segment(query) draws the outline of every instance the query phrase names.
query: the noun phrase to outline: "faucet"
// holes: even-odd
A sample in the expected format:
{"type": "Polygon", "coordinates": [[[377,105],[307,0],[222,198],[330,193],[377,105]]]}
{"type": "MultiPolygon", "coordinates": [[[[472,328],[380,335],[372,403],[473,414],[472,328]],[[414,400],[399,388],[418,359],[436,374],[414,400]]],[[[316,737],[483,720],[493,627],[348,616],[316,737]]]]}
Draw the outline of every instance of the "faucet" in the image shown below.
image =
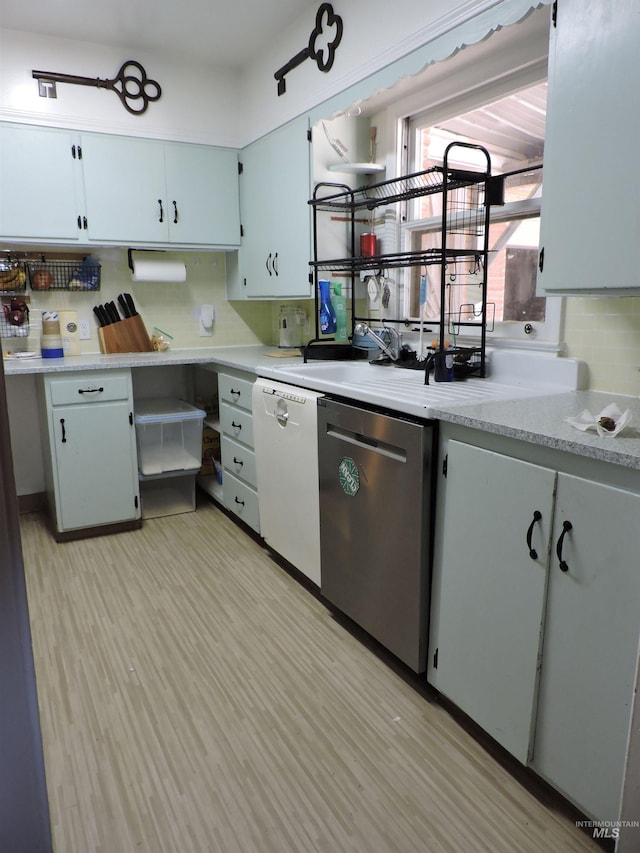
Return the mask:
{"type": "Polygon", "coordinates": [[[390,327],[384,326],[384,330],[393,334],[396,338],[395,350],[392,345],[385,342],[382,337],[375,332],[364,322],[358,322],[354,328],[354,334],[365,336],[368,334],[375,342],[385,355],[387,355],[393,362],[398,360],[400,348],[400,335],[396,329],[390,327]]]}

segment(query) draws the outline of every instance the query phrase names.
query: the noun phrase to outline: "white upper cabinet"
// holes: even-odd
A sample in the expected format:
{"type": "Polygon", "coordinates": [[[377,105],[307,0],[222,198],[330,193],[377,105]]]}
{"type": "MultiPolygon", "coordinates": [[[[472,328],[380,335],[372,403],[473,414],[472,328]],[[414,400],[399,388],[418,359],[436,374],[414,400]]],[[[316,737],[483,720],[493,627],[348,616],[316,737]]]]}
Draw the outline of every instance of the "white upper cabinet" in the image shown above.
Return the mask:
{"type": "Polygon", "coordinates": [[[84,180],[88,217],[88,236],[91,240],[124,244],[130,242],[168,242],[168,216],[164,170],[164,143],[149,140],[97,135],[92,134],[81,137],[84,180]]]}
{"type": "Polygon", "coordinates": [[[236,150],[178,143],[164,145],[170,242],[183,245],[196,244],[201,245],[240,246],[238,155],[236,150]]]}
{"type": "Polygon", "coordinates": [[[310,195],[310,142],[308,136],[308,121],[306,117],[300,117],[249,146],[241,152],[242,171],[240,179],[240,195],[243,236],[240,253],[238,278],[230,283],[228,298],[256,298],[309,297],[313,292],[309,281],[311,252],[310,209],[308,203],[310,195]]]}
{"type": "Polygon", "coordinates": [[[0,239],[25,241],[34,240],[76,243],[83,238],[83,208],[81,189],[81,165],[78,157],[77,136],[67,131],[32,127],[23,125],[1,124],[0,129],[0,239]]]}
{"type": "Polygon", "coordinates": [[[231,149],[106,135],[88,134],[81,138],[85,192],[87,203],[88,239],[96,242],[121,244],[126,243],[214,247],[236,247],[240,241],[237,152],[231,149]]]}
{"type": "Polygon", "coordinates": [[[551,29],[547,118],[544,160],[544,174],[538,290],[540,294],[621,291],[640,288],[640,187],[638,162],[633,147],[640,127],[637,54],[640,37],[640,17],[636,0],[558,0],[556,22],[551,29]]]}

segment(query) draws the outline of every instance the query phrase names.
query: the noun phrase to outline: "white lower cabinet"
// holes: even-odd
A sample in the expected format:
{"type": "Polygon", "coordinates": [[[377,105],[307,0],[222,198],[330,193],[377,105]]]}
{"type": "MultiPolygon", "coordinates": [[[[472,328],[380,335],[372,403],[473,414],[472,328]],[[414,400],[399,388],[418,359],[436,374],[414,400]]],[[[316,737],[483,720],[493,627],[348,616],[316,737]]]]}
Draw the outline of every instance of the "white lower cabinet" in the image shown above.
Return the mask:
{"type": "Polygon", "coordinates": [[[93,527],[103,529],[106,525],[138,526],[140,514],[131,376],[129,369],[44,375],[41,386],[47,446],[45,450],[47,491],[58,538],[70,538],[81,535],[93,527]]]}
{"type": "Polygon", "coordinates": [[[256,470],[253,431],[252,400],[252,387],[256,376],[242,371],[230,369],[223,372],[217,370],[217,393],[219,409],[219,418],[215,427],[220,432],[220,451],[222,471],[222,487],[211,483],[212,478],[199,478],[199,484],[230,511],[256,532],[260,532],[256,470]]]}
{"type": "Polygon", "coordinates": [[[548,541],[550,536],[555,472],[453,441],[448,448],[447,485],[442,548],[442,565],[437,656],[437,687],[524,764],[530,753],[547,579],[548,541]],[[537,556],[531,559],[525,538],[533,521],[531,537],[537,556]],[[534,521],[534,511],[542,513],[539,521],[534,521]]]}
{"type": "Polygon", "coordinates": [[[539,698],[532,766],[586,813],[600,820],[618,819],[633,697],[640,622],[640,495],[559,472],[558,476],[539,698]],[[566,521],[572,525],[562,544],[563,572],[556,549],[566,521]]]}
{"type": "Polygon", "coordinates": [[[598,820],[618,819],[634,687],[640,620],[639,610],[640,494],[558,469],[551,455],[549,467],[449,439],[436,534],[429,681],[522,762],[529,765],[585,813],[598,820]]]}

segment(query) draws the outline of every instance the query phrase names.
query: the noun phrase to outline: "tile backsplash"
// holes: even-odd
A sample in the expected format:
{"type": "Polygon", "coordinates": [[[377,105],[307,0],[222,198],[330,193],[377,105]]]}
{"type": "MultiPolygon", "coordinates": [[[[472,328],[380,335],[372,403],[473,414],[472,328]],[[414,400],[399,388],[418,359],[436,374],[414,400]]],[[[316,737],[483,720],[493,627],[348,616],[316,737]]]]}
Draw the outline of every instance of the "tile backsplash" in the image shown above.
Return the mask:
{"type": "Polygon", "coordinates": [[[186,348],[260,343],[270,345],[278,342],[274,337],[271,302],[227,302],[226,297],[225,252],[167,252],[162,255],[169,260],[180,260],[186,264],[187,274],[185,282],[132,282],[125,249],[106,248],[91,251],[102,267],[101,288],[99,292],[78,292],[56,291],[43,292],[27,291],[30,298],[30,333],[27,348],[38,351],[41,326],[41,314],[42,310],[57,311],[72,309],[77,311],[78,319],[89,318],[92,335],[91,340],[81,341],[81,352],[95,352],[99,350],[97,327],[92,309],[94,305],[117,300],[117,294],[124,292],[130,293],[150,335],[155,327],[172,336],[171,348],[186,348]],[[212,304],[216,312],[212,336],[199,336],[199,305],[212,304]]]}
{"type": "Polygon", "coordinates": [[[568,347],[567,356],[584,360],[589,366],[589,389],[635,396],[640,395],[640,297],[570,297],[566,299],[564,338],[568,347]]]}

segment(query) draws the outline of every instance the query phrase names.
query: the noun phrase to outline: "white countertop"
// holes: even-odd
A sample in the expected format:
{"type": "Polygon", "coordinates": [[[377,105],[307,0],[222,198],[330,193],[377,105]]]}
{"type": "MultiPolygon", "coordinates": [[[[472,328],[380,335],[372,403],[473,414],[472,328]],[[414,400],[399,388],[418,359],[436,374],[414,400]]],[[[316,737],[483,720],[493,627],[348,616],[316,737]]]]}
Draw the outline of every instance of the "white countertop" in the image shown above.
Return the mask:
{"type": "Polygon", "coordinates": [[[271,360],[281,362],[302,363],[302,355],[270,359],[268,353],[278,351],[276,347],[257,345],[249,346],[205,347],[186,349],[170,349],[164,352],[151,352],[116,354],[105,355],[98,352],[53,359],[12,357],[3,359],[5,375],[20,375],[65,372],[80,370],[98,370],[123,367],[129,368],[163,366],[178,364],[201,364],[214,363],[238,369],[243,369],[255,372],[259,363],[271,360]]]}
{"type": "Polygon", "coordinates": [[[599,392],[569,390],[580,384],[581,378],[574,361],[537,355],[531,372],[530,357],[517,354],[494,356],[491,377],[486,379],[470,378],[462,382],[424,384],[423,372],[368,365],[364,362],[310,362],[304,366],[301,354],[283,357],[276,347],[250,345],[169,350],[164,352],[105,355],[96,353],[58,359],[4,359],[5,375],[23,375],[81,370],[97,370],[121,367],[133,368],[187,364],[212,365],[245,371],[264,377],[419,417],[454,423],[640,470],[640,398],[599,392]],[[585,408],[595,414],[614,401],[621,410],[630,409],[633,421],[617,436],[598,436],[594,431],[582,432],[566,422],[565,417],[578,416],[585,408]],[[333,377],[322,376],[328,363],[333,377]],[[353,371],[355,365],[366,370],[353,371]],[[279,357],[270,357],[269,353],[277,353],[279,357]]]}
{"type": "Polygon", "coordinates": [[[640,470],[640,398],[593,391],[575,391],[537,396],[509,401],[481,402],[473,405],[435,407],[432,412],[432,418],[465,426],[626,467],[640,470]],[[621,411],[631,410],[632,420],[617,436],[599,436],[594,430],[582,431],[565,421],[566,417],[577,418],[585,408],[594,416],[614,402],[621,411]]]}

